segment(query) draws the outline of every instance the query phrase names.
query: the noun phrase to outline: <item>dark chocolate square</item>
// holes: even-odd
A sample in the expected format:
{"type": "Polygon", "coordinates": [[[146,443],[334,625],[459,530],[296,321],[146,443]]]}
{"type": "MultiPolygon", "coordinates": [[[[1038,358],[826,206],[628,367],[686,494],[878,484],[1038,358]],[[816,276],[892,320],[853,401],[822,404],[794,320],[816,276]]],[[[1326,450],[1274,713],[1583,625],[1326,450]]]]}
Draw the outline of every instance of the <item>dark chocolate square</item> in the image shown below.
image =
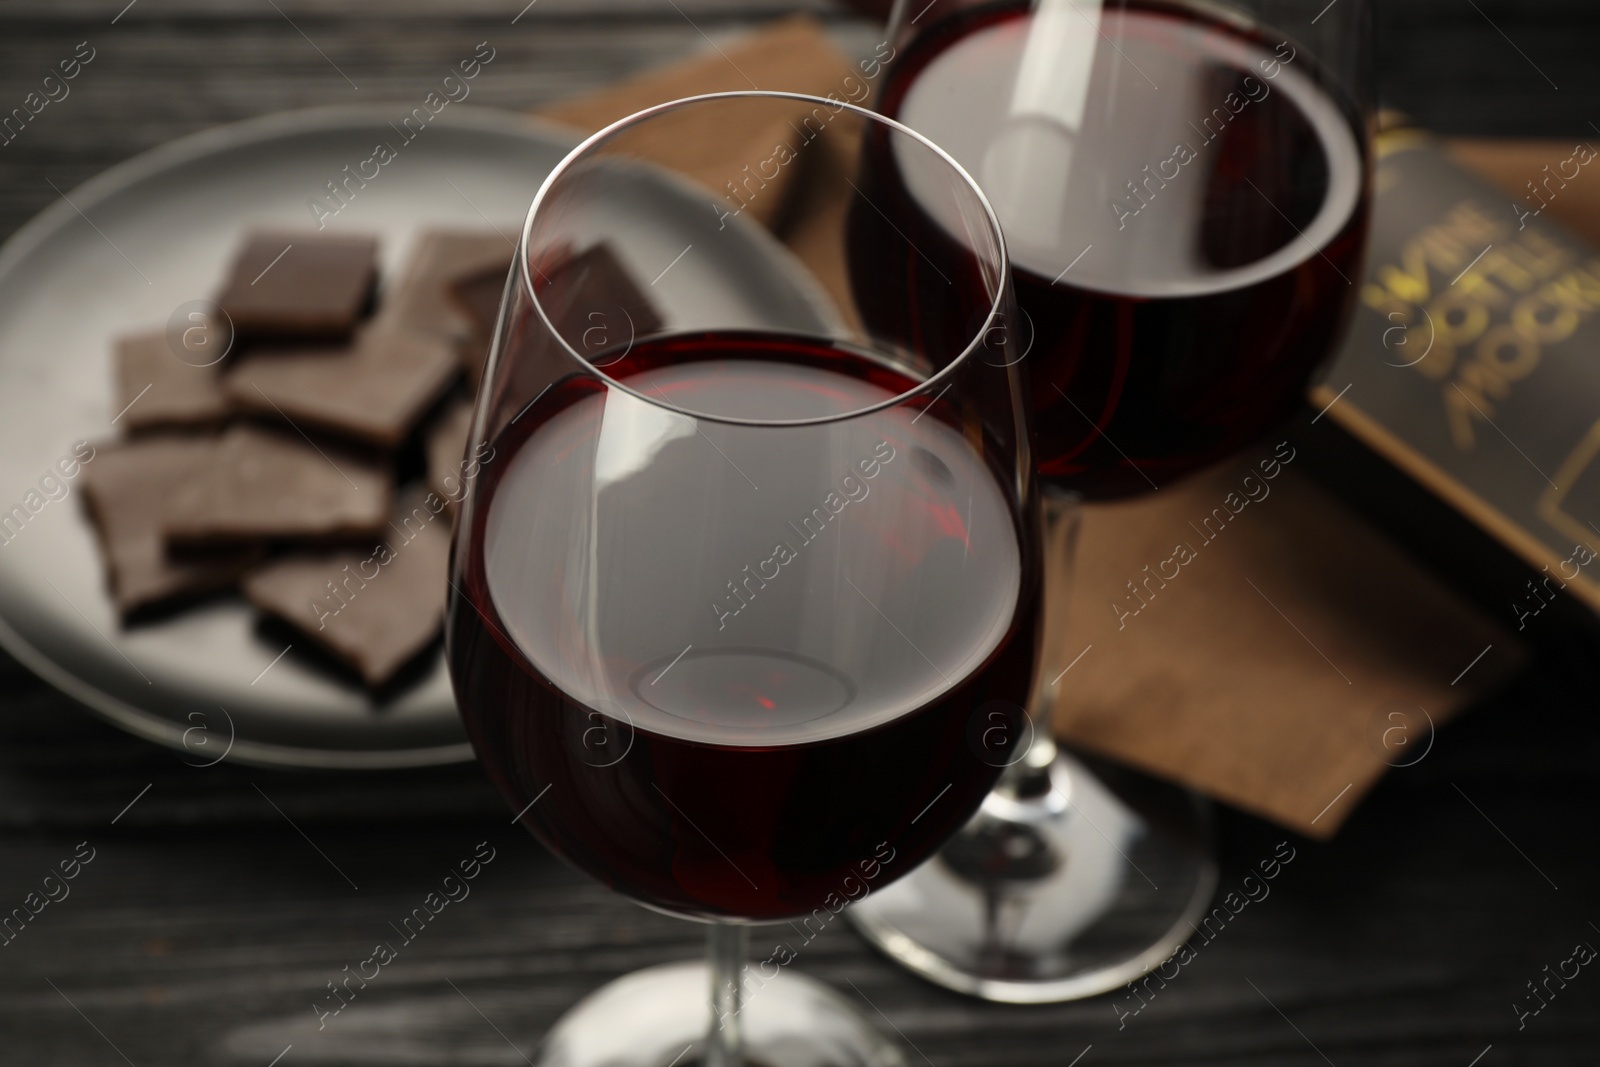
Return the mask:
{"type": "Polygon", "coordinates": [[[117,339],[114,357],[115,395],[113,399],[118,424],[130,431],[158,428],[219,427],[231,410],[221,384],[217,366],[196,366],[172,352],[165,331],[127,336],[117,339]]]}
{"type": "Polygon", "coordinates": [[[451,521],[439,498],[430,494],[425,502],[413,494],[394,517],[387,539],[370,548],[332,553],[298,555],[273,562],[248,576],[243,583],[246,596],[258,607],[290,623],[358,671],[368,686],[379,687],[435,640],[440,631],[446,600],[451,521]]]}
{"type": "Polygon", "coordinates": [[[204,462],[173,491],[162,527],[170,547],[298,539],[318,541],[343,540],[379,535],[386,526],[393,499],[392,474],[389,464],[305,439],[291,429],[282,433],[247,425],[234,427],[212,445],[204,462]]]}
{"type": "Polygon", "coordinates": [[[416,328],[458,339],[475,332],[477,323],[457,304],[450,291],[457,278],[481,273],[498,274],[502,286],[514,255],[514,245],[497,231],[426,230],[417,237],[399,281],[385,290],[377,317],[381,321],[416,328]]]}
{"type": "Polygon", "coordinates": [[[349,336],[368,307],[377,276],[376,241],[369,237],[264,232],[249,235],[235,259],[217,300],[239,339],[272,338],[312,338],[335,339],[349,336]]]}
{"type": "Polygon", "coordinates": [[[254,545],[236,545],[222,551],[182,557],[168,556],[162,536],[175,492],[198,476],[216,450],[216,437],[152,436],[128,442],[99,446],[93,462],[83,466],[86,500],[97,530],[109,576],[113,598],[124,617],[143,609],[230,587],[248,567],[259,560],[262,552],[254,545]]]}
{"type": "Polygon", "coordinates": [[[425,440],[428,486],[437,494],[453,504],[461,502],[470,490],[476,471],[464,458],[472,420],[472,406],[463,401],[452,401],[428,429],[425,440]]]}
{"type": "MultiPolygon", "coordinates": [[[[570,347],[585,359],[597,360],[602,367],[609,358],[628,350],[632,343],[662,330],[665,321],[608,243],[601,242],[543,268],[533,277],[542,309],[570,347]]],[[[497,278],[491,270],[458,277],[452,290],[456,303],[476,324],[471,340],[463,342],[462,355],[474,384],[481,378],[506,284],[504,272],[497,278]]]]}
{"type": "Polygon", "coordinates": [[[457,356],[449,339],[427,332],[376,322],[360,330],[351,346],[335,350],[281,350],[258,348],[242,358],[225,376],[227,393],[240,408],[287,417],[295,423],[341,434],[390,450],[400,445],[428,410],[461,374],[457,356]]]}

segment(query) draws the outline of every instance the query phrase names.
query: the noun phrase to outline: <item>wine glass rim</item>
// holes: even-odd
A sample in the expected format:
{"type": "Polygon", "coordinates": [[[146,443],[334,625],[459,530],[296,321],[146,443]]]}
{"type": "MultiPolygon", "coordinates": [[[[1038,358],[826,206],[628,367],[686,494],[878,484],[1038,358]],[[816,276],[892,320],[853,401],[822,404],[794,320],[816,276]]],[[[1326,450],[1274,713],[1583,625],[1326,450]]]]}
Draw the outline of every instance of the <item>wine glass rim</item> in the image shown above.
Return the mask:
{"type": "Polygon", "coordinates": [[[758,427],[791,427],[821,425],[849,420],[903,405],[919,395],[941,386],[973,357],[991,330],[1002,320],[1005,296],[1011,281],[1009,254],[998,216],[985,193],[968,171],[937,143],[897,120],[849,102],[797,92],[752,89],[699,94],[653,105],[611,123],[578,143],[546,176],[531,202],[517,246],[518,274],[524,295],[530,300],[546,330],[568,354],[609,387],[620,390],[641,401],[678,414],[717,423],[758,427]],[[911,138],[944,162],[977,198],[996,243],[999,271],[987,315],[962,351],[932,375],[912,387],[884,400],[836,414],[792,419],[761,419],[686,410],[633,388],[610,375],[571,346],[546,313],[532,282],[529,243],[533,224],[546,197],[559,179],[594,146],[619,131],[660,114],[715,100],[736,98],[783,99],[829,107],[836,115],[843,109],[911,138]]]}

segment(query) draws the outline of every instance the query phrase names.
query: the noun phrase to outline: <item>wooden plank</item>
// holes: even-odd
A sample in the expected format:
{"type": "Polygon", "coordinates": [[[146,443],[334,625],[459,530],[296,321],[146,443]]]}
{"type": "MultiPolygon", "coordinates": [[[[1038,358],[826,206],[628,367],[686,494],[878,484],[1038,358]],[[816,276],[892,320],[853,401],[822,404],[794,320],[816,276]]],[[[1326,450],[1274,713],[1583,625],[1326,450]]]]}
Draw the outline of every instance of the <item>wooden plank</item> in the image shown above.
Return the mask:
{"type": "MultiPolygon", "coordinates": [[[[288,825],[143,832],[108,827],[0,843],[0,902],[16,901],[85,837],[97,851],[64,901],[50,905],[6,949],[0,979],[0,1028],[15,1063],[117,1063],[85,1015],[135,1064],[265,1064],[292,1042],[296,1062],[515,1063],[504,1043],[448,983],[453,981],[520,1049],[530,1053],[545,1029],[581,994],[631,969],[695,955],[700,928],[645,911],[597,888],[498,818],[420,826],[305,828],[327,861],[288,825]],[[481,840],[497,851],[465,900],[447,907],[321,1032],[314,1006],[345,967],[369,957],[376,941],[400,942],[392,928],[481,840]]],[[[1132,995],[1022,1010],[986,1004],[931,988],[875,956],[838,921],[801,949],[796,968],[837,987],[883,1027],[885,1018],[905,1036],[907,1057],[947,1067],[999,1063],[1062,1066],[1092,1043],[1096,1062],[1161,1063],[1438,1063],[1465,1065],[1490,1042],[1511,1062],[1555,1062],[1600,1036],[1593,992],[1577,982],[1519,1034],[1508,1005],[1527,980],[1587,936],[1580,909],[1553,906],[1559,898],[1444,781],[1386,788],[1334,845],[1305,844],[1266,898],[1234,919],[1135,1016],[1125,1018],[1132,995]]],[[[1566,832],[1542,813],[1559,809],[1584,826],[1600,814],[1594,789],[1579,779],[1529,786],[1466,773],[1461,783],[1525,851],[1544,860],[1570,900],[1594,899],[1600,879],[1593,857],[1563,859],[1566,832]]],[[[1278,836],[1256,822],[1230,819],[1225,887],[1273,848],[1278,836]]],[[[756,946],[796,934],[780,926],[756,931],[756,946]]],[[[1472,753],[1438,753],[1461,772],[1472,753]]]]}
{"type": "MultiPolygon", "coordinates": [[[[497,58],[474,83],[470,104],[528,110],[605,85],[623,76],[710,48],[702,28],[716,41],[745,31],[766,19],[747,17],[695,25],[676,17],[638,23],[589,21],[557,28],[493,27],[482,21],[336,23],[315,35],[315,49],[283,20],[226,20],[118,25],[116,35],[96,40],[97,55],[72,84],[71,95],[41,112],[14,141],[0,149],[0,233],[9,233],[56,196],[49,183],[67,190],[113,163],[142,150],[209,126],[281,110],[356,102],[393,102],[402,113],[433,88],[442,72],[473,52],[477,42],[492,38],[497,58]]],[[[82,37],[80,28],[55,22],[18,32],[0,31],[0,102],[21,102],[59,58],[69,57],[82,37]]],[[[870,25],[839,23],[835,39],[848,51],[869,51],[877,37],[870,25]]]]}

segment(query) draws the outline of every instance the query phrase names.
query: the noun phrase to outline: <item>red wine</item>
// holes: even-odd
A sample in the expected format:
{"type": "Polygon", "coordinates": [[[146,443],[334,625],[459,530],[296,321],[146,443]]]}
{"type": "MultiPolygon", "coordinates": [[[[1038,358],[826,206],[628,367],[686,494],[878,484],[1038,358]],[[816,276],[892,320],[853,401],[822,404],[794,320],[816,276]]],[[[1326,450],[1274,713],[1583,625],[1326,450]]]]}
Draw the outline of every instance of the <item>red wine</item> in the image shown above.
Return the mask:
{"type": "Polygon", "coordinates": [[[862,418],[772,430],[685,416],[684,411],[760,419],[805,419],[861,410],[916,386],[897,370],[847,350],[773,335],[728,333],[670,337],[637,344],[605,371],[638,395],[584,378],[555,384],[500,434],[457,534],[458,587],[449,611],[448,652],[458,702],[479,758],[526,827],[583,871],[649,906],[691,916],[775,920],[809,913],[910,872],[976,809],[1006,760],[1004,748],[974,744],[972,723],[1004,700],[1016,736],[1035,658],[1036,577],[1003,482],[963,435],[931,413],[894,407],[862,418]]]}
{"type": "MultiPolygon", "coordinates": [[[[1331,351],[1355,293],[1368,213],[1367,158],[1357,113],[1326,84],[1309,54],[1292,43],[1202,15],[1183,5],[1144,2],[1100,10],[1098,27],[1070,7],[1032,13],[1025,4],[1007,2],[965,9],[927,27],[901,55],[886,79],[879,107],[948,149],[984,186],[1006,231],[1022,321],[1010,326],[1028,370],[1042,477],[1095,499],[1145,492],[1230,454],[1294,412],[1315,366],[1331,351]]],[[[919,248],[940,247],[960,224],[880,137],[868,141],[862,187],[877,209],[852,211],[850,262],[884,299],[863,300],[863,317],[881,334],[902,338],[936,326],[938,281],[883,221],[889,215],[919,248]],[[882,286],[884,277],[906,278],[904,294],[882,286]]]]}

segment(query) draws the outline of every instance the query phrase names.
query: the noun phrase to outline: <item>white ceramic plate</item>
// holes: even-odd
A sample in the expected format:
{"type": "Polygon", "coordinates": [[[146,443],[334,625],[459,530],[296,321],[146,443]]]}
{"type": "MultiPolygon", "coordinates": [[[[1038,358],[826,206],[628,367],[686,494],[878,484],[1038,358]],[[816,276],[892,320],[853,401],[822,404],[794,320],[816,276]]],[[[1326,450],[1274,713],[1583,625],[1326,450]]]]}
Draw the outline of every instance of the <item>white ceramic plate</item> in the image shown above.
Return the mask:
{"type": "MultiPolygon", "coordinates": [[[[163,327],[182,304],[211,296],[243,232],[257,225],[306,230],[315,224],[308,202],[345,168],[369,158],[378,142],[401,143],[389,120],[405,108],[378,106],[283,113],[192,135],[127,161],[73,190],[23,227],[0,250],[0,516],[24,499],[77,441],[115,437],[110,351],[117,334],[163,327]]],[[[76,483],[67,496],[47,503],[0,546],[0,645],[49,682],[131,732],[188,751],[192,761],[208,762],[224,753],[241,762],[318,767],[399,767],[470,759],[441,656],[399,693],[382,702],[294,651],[277,659],[291,640],[261,626],[259,614],[237,597],[219,599],[150,623],[123,628],[106,590],[103,567],[76,483]]],[[[452,106],[419,134],[327,224],[327,233],[376,233],[385,277],[392,277],[418,231],[428,227],[497,228],[514,239],[539,184],[577,141],[568,131],[509,113],[452,106]]],[[[829,315],[780,245],[752,227],[743,240],[708,242],[718,252],[658,294],[672,320],[692,320],[704,293],[730,294],[769,316],[776,302],[796,327],[819,326],[829,315]]],[[[662,234],[662,248],[682,248],[713,218],[698,196],[680,231],[662,234]]],[[[688,196],[670,180],[657,191],[665,198],[688,196]]]]}

